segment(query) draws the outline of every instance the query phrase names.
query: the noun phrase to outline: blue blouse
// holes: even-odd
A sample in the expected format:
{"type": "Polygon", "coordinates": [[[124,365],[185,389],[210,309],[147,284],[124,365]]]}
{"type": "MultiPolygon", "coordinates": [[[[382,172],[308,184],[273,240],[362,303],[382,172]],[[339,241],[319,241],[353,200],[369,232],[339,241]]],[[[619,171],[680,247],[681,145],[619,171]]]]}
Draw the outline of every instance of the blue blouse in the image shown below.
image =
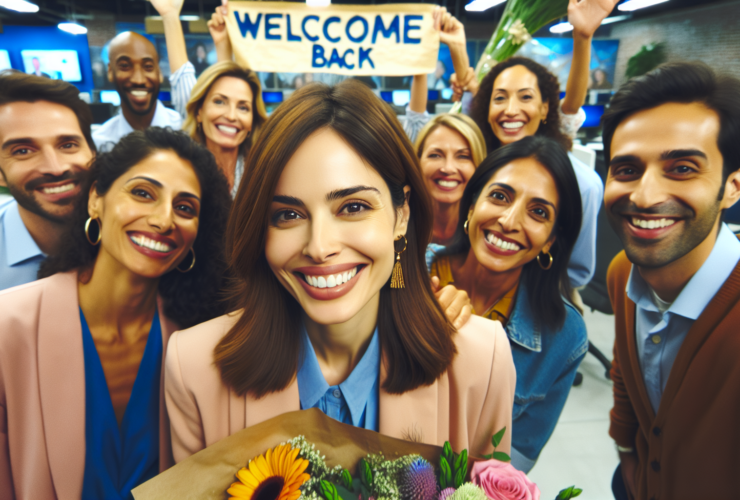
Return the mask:
{"type": "Polygon", "coordinates": [[[366,351],[347,379],[338,385],[330,387],[322,373],[313,347],[304,327],[302,334],[302,353],[297,375],[301,409],[318,408],[327,415],[343,423],[375,431],[379,430],[378,414],[379,402],[379,379],[380,351],[377,327],[366,351]]]}
{"type": "Polygon", "coordinates": [[[163,351],[161,329],[158,313],[154,315],[146,346],[120,428],[117,421],[100,359],[84,315],[80,309],[80,317],[82,328],[85,372],[86,422],[85,430],[86,454],[82,500],[133,499],[130,490],[158,474],[159,470],[159,420],[161,363],[163,351]]]}

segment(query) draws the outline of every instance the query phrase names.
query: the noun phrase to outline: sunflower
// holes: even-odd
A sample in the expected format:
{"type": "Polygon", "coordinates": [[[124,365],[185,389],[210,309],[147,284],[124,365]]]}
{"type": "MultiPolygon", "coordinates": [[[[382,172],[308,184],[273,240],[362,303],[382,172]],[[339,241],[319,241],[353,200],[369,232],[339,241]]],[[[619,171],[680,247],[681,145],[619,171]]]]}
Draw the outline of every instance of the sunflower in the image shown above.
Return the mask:
{"type": "Polygon", "coordinates": [[[301,495],[300,487],[311,477],[305,471],[309,464],[307,460],[298,457],[300,448],[292,448],[288,443],[272,449],[268,449],[265,455],[261,455],[249,462],[247,467],[240,469],[236,475],[239,481],[231,484],[227,492],[230,496],[230,500],[297,500],[301,495]]]}

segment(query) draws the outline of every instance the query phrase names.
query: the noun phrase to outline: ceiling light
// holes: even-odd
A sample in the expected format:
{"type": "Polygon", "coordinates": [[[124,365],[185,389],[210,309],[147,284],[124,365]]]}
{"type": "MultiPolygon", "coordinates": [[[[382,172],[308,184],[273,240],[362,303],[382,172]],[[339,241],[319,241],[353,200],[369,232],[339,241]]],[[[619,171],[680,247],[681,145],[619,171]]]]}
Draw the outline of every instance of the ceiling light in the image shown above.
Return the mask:
{"type": "Polygon", "coordinates": [[[474,0],[465,6],[465,11],[477,12],[481,12],[486,10],[497,5],[504,3],[507,0],[474,0]]]}
{"type": "Polygon", "coordinates": [[[39,7],[33,3],[23,0],[0,0],[0,6],[5,8],[11,10],[24,13],[34,13],[39,11],[39,7]]]}
{"type": "Polygon", "coordinates": [[[327,7],[331,4],[331,0],[306,0],[306,5],[310,7],[327,7]]]}
{"type": "Polygon", "coordinates": [[[196,21],[200,20],[200,16],[198,15],[180,15],[179,18],[182,21],[196,21]]]}
{"type": "Polygon", "coordinates": [[[569,32],[573,30],[573,25],[568,22],[561,22],[550,27],[549,32],[557,34],[569,32]]]}
{"type": "Polygon", "coordinates": [[[632,11],[647,7],[666,2],[667,0],[629,0],[618,6],[618,10],[623,11],[632,11]]]}
{"type": "Polygon", "coordinates": [[[602,21],[601,25],[609,24],[622,21],[629,19],[630,19],[631,15],[620,15],[618,16],[608,17],[602,21]]]}
{"type": "Polygon", "coordinates": [[[86,34],[88,32],[87,28],[77,23],[71,22],[64,22],[57,25],[58,29],[76,35],[86,34]]]}

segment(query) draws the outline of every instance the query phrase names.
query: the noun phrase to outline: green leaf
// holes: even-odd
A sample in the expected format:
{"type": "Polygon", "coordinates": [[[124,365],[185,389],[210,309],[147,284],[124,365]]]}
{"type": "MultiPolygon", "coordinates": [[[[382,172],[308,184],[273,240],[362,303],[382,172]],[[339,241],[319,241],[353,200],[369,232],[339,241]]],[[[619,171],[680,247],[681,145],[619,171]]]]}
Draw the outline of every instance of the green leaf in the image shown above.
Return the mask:
{"type": "Polygon", "coordinates": [[[450,463],[453,455],[453,452],[450,445],[449,441],[446,441],[444,445],[443,451],[443,455],[442,456],[448,461],[448,465],[450,463]]]}
{"type": "Polygon", "coordinates": [[[510,456],[503,452],[494,452],[493,455],[493,459],[495,459],[503,462],[507,462],[511,461],[511,460],[510,456]]]}
{"type": "MultiPolygon", "coordinates": [[[[338,494],[340,499],[347,500],[359,500],[359,492],[355,492],[351,490],[346,489],[343,485],[335,485],[338,494]]],[[[370,497],[364,497],[363,495],[363,500],[370,497]]],[[[359,480],[357,483],[359,484],[359,480]]]]}
{"type": "Polygon", "coordinates": [[[464,483],[465,477],[465,473],[466,471],[462,468],[460,468],[456,470],[454,480],[454,486],[456,489],[461,487],[460,486],[464,483]]]}
{"type": "Polygon", "coordinates": [[[369,464],[362,458],[359,463],[360,471],[360,476],[362,484],[369,490],[373,489],[372,488],[372,481],[373,479],[372,474],[372,470],[369,464]]]}
{"type": "Polygon", "coordinates": [[[320,483],[322,494],[326,500],[342,500],[338,493],[336,487],[331,482],[322,479],[320,483]]]}
{"type": "Polygon", "coordinates": [[[353,481],[351,475],[347,469],[344,469],[341,476],[342,484],[346,489],[351,491],[353,488],[353,481]]]}
{"type": "Polygon", "coordinates": [[[558,494],[556,498],[556,500],[567,500],[571,498],[573,490],[573,486],[569,487],[561,490],[558,494]]]}
{"type": "Polygon", "coordinates": [[[494,454],[486,454],[482,455],[483,457],[484,458],[488,459],[492,459],[493,455],[494,454]]]}
{"type": "Polygon", "coordinates": [[[506,429],[506,426],[492,436],[492,440],[491,441],[493,445],[494,448],[498,447],[505,433],[506,429]]]}
{"type": "Polygon", "coordinates": [[[574,488],[571,497],[572,498],[578,497],[583,491],[582,489],[578,488],[574,488]]]}
{"type": "Polygon", "coordinates": [[[459,465],[460,466],[456,465],[456,473],[461,470],[463,478],[467,477],[468,467],[468,454],[467,449],[464,449],[460,456],[459,465]]]}
{"type": "Polygon", "coordinates": [[[449,465],[447,461],[444,457],[440,457],[440,474],[439,478],[441,489],[445,489],[453,485],[452,478],[452,472],[449,465]]]}

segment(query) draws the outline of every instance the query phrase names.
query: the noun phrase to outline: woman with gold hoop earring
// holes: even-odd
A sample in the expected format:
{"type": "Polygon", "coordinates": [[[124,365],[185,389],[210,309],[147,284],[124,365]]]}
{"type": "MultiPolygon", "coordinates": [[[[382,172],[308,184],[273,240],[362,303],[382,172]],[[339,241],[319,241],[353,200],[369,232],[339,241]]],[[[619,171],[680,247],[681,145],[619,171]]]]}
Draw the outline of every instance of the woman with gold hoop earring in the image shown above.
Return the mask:
{"type": "MultiPolygon", "coordinates": [[[[338,421],[398,438],[414,433],[426,443],[441,445],[448,439],[457,452],[469,447],[471,454],[491,453],[490,435],[511,423],[514,383],[509,343],[500,324],[474,316],[458,329],[434,295],[423,257],[433,225],[431,203],[412,147],[391,111],[363,83],[349,79],[332,88],[317,82],[300,88],[274,112],[249,154],[245,182],[239,190],[227,229],[227,253],[235,271],[232,313],[172,335],[165,362],[165,385],[175,461],[181,461],[213,442],[284,412],[316,408],[338,421]]],[[[510,436],[508,432],[500,446],[508,452],[510,436]]]]}
{"type": "Polygon", "coordinates": [[[34,496],[61,498],[129,498],[130,490],[171,465],[170,439],[161,388],[163,359],[170,333],[222,314],[225,308],[216,301],[225,273],[221,239],[230,206],[227,183],[210,153],[183,133],[155,127],[123,137],[111,151],[97,156],[81,185],[82,196],[70,220],[66,239],[57,252],[41,265],[40,280],[2,293],[3,313],[0,317],[0,367],[14,376],[0,380],[0,398],[5,406],[0,419],[8,443],[0,452],[0,476],[17,478],[12,486],[0,485],[0,498],[27,498],[34,496]],[[51,478],[66,477],[61,483],[51,478]]]}
{"type": "Polygon", "coordinates": [[[588,347],[585,324],[578,310],[566,299],[572,295],[567,265],[581,226],[581,201],[576,178],[567,156],[556,142],[545,137],[531,136],[497,149],[483,161],[467,185],[460,204],[460,222],[453,242],[447,248],[431,244],[426,255],[431,275],[439,278],[442,285],[451,284],[467,292],[471,299],[474,313],[503,323],[510,341],[517,372],[516,395],[513,416],[512,464],[526,473],[531,469],[552,432],[564,405],[578,367],[588,347]]]}

